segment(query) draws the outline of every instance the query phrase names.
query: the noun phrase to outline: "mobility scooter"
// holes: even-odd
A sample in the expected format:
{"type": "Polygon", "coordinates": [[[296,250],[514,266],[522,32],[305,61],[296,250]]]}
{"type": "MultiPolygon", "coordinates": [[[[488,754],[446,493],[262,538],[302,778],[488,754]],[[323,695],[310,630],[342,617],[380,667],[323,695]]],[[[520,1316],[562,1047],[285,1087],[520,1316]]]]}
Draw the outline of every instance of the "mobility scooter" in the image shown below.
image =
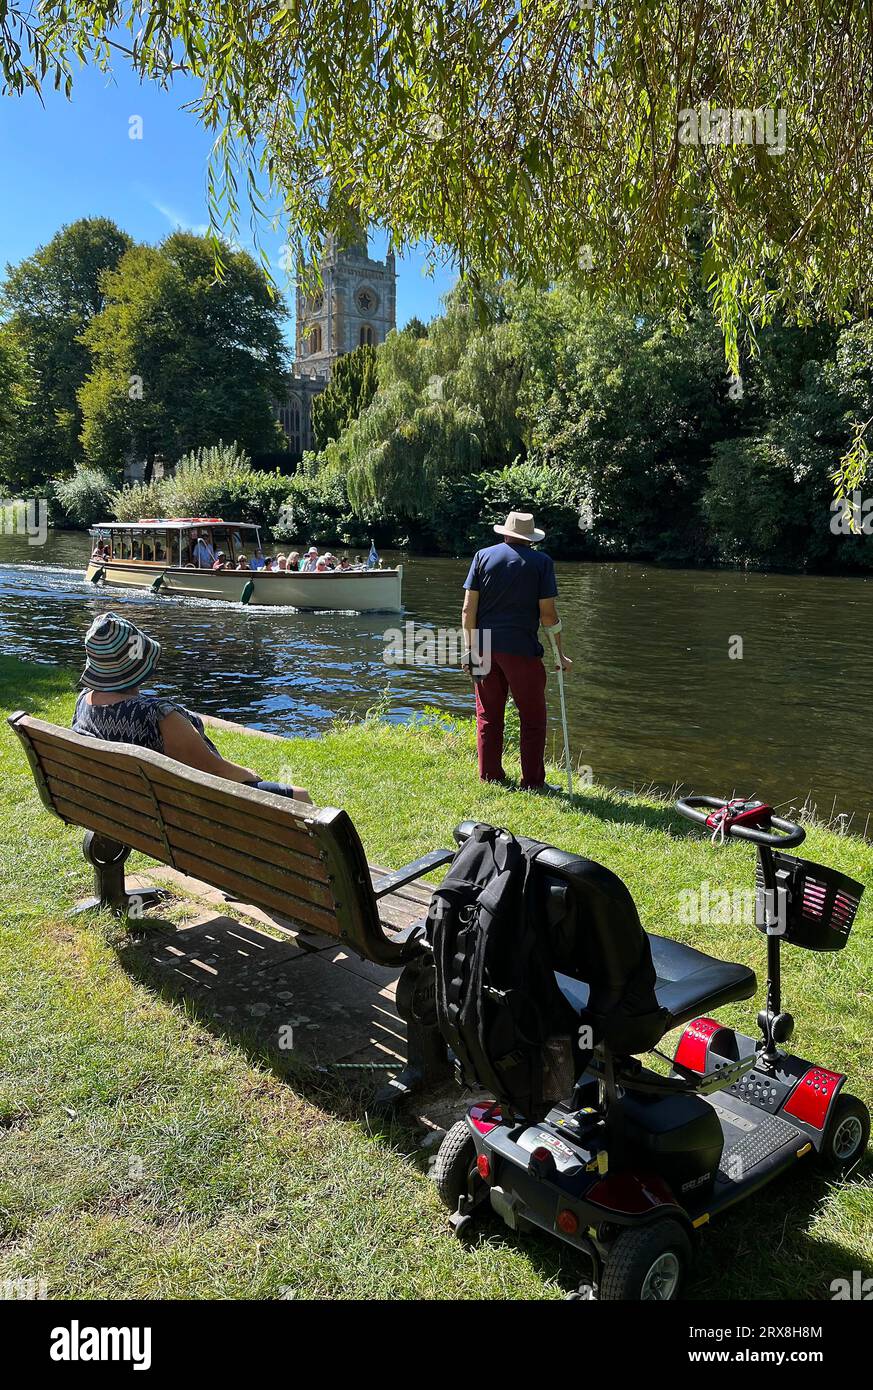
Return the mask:
{"type": "MultiPolygon", "coordinates": [[[[785,853],[805,839],[805,831],[761,803],[694,796],[676,803],[681,815],[705,827],[714,840],[742,840],[758,846],[755,924],[766,937],[768,976],[765,1008],[758,1014],[759,1041],[708,1016],[718,1006],[754,996],[756,974],[673,940],[644,933],[628,889],[616,875],[592,861],[545,846],[535,859],[537,919],[549,941],[549,965],[587,1032],[586,1068],[544,1118],[533,1123],[496,1100],[475,1105],[445,1136],[437,1156],[435,1178],[457,1234],[485,1207],[497,1212],[514,1231],[538,1229],[585,1253],[592,1265],[592,1279],[576,1296],[607,1300],[668,1300],[677,1298],[696,1229],[808,1156],[835,1174],[846,1173],[865,1153],[871,1123],[865,1104],[844,1090],[845,1075],[783,1050],[795,1027],[781,1000],[780,957],[782,943],[815,951],[836,951],[845,947],[864,886],[837,872],[785,853]],[[655,1046],[666,1033],[685,1024],[672,1060],[655,1046]],[[637,1055],[651,1051],[669,1064],[669,1075],[644,1066],[637,1055]],[[639,989],[641,959],[654,986],[639,989]]],[[[477,830],[469,821],[455,831],[461,843],[477,830]]]]}

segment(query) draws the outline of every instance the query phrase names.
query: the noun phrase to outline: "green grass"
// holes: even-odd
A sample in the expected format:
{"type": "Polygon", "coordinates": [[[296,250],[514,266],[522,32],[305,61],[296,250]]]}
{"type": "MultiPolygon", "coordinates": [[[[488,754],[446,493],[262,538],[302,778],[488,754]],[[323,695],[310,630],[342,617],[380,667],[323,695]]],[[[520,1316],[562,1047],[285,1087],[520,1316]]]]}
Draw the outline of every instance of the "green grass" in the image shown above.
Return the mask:
{"type": "MultiPolygon", "coordinates": [[[[189,1007],[166,998],[124,969],[124,928],[111,918],[69,919],[65,911],[89,886],[77,834],[43,811],[17,740],[4,725],[0,734],[0,837],[4,891],[0,939],[0,1278],[43,1278],[50,1297],[343,1298],[560,1298],[585,1269],[556,1243],[518,1238],[487,1219],[467,1246],[451,1238],[413,1135],[375,1128],[359,1098],[301,1076],[283,1080],[239,1041],[212,1030],[189,1007]]],[[[762,940],[749,926],[681,926],[677,894],[702,882],[732,890],[751,884],[753,853],[740,845],[719,849],[695,838],[664,804],[589,788],[572,804],[481,786],[475,777],[469,729],[434,720],[413,729],[376,722],[338,727],[323,738],[280,743],[222,731],[216,739],[225,754],[275,777],[284,763],[320,804],[345,806],[357,823],[370,859],[394,867],[450,839],[452,827],[465,816],[489,820],[603,861],[627,880],[646,926],[763,971],[762,940]]],[[[873,1267],[873,1193],[869,1168],[847,1185],[829,1185],[810,1168],[712,1223],[688,1293],[691,1298],[828,1298],[831,1279],[873,1267]]],[[[783,988],[797,1020],[797,1051],[850,1073],[852,1088],[870,1103],[873,1072],[871,890],[846,951],[833,957],[786,951],[783,988]]],[[[0,657],[0,704],[68,724],[74,700],[74,677],[63,671],[0,657]]],[[[866,881],[873,881],[873,850],[859,840],[813,827],[803,853],[866,881]]],[[[752,1031],[758,1000],[720,1011],[727,1021],[752,1031]]]]}

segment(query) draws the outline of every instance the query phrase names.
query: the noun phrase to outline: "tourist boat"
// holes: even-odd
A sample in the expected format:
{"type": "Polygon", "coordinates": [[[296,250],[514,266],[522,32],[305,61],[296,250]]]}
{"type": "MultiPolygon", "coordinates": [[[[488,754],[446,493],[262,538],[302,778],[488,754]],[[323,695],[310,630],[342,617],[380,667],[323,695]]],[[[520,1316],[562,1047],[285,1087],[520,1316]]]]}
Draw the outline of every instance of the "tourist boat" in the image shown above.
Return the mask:
{"type": "Polygon", "coordinates": [[[99,524],[89,530],[95,544],[84,578],[92,583],[131,588],[146,588],[155,593],[273,606],[281,605],[308,611],[401,612],[402,566],[383,568],[375,565],[344,570],[305,573],[234,568],[241,555],[250,560],[261,546],[259,527],[248,523],[229,522],[219,518],[170,518],[99,524]],[[197,561],[204,555],[203,540],[211,553],[224,552],[228,567],[217,571],[197,561]]]}

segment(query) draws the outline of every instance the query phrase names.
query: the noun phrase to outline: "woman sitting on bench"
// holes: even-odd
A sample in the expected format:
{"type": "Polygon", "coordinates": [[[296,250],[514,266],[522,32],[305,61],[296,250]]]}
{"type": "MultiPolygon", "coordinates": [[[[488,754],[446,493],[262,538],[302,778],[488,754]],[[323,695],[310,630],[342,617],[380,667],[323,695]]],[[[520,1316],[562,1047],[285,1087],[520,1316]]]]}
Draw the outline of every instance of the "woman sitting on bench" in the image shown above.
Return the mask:
{"type": "Polygon", "coordinates": [[[123,617],[109,611],[96,618],[84,639],[87,661],[80,683],[86,687],[78,698],[72,726],[75,732],[111,741],[132,744],[154,750],[198,770],[239,783],[311,803],[311,799],[306,789],[261,780],[255,771],[225,760],[205,733],[202,719],[179,703],[163,697],[141,694],[140,685],[154,670],[161,655],[161,645],[123,617]]]}

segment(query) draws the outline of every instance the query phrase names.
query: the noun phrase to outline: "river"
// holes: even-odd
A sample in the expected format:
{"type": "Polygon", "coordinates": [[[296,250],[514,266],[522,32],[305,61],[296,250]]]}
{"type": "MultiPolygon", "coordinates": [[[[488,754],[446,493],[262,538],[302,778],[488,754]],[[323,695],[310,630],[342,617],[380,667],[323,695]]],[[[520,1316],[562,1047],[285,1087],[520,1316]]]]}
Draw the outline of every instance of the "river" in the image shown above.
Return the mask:
{"type": "MultiPolygon", "coordinates": [[[[595,779],[623,789],[681,784],[699,791],[756,795],[775,803],[812,801],[824,817],[835,811],[852,816],[852,829],[873,828],[870,747],[873,677],[873,579],[664,569],[635,564],[566,564],[557,565],[565,648],[576,664],[566,686],[572,755],[595,779]]],[[[386,697],[389,718],[402,721],[429,704],[466,715],[473,709],[469,686],[458,671],[441,666],[391,666],[384,661],[385,631],[402,620],[386,615],[302,614],[145,595],[135,591],[95,592],[81,580],[89,543],[83,534],[53,532],[44,545],[29,546],[24,535],[0,535],[0,651],[36,661],[80,665],[84,633],[96,612],[116,606],[163,642],[164,654],[154,688],[176,694],[191,707],[277,732],[315,736],[339,713],[361,713],[386,697]]],[[[406,557],[383,553],[385,563],[403,559],[405,621],[457,629],[465,560],[406,557]]],[[[551,747],[560,749],[559,706],[554,678],[550,678],[551,747]]]]}

